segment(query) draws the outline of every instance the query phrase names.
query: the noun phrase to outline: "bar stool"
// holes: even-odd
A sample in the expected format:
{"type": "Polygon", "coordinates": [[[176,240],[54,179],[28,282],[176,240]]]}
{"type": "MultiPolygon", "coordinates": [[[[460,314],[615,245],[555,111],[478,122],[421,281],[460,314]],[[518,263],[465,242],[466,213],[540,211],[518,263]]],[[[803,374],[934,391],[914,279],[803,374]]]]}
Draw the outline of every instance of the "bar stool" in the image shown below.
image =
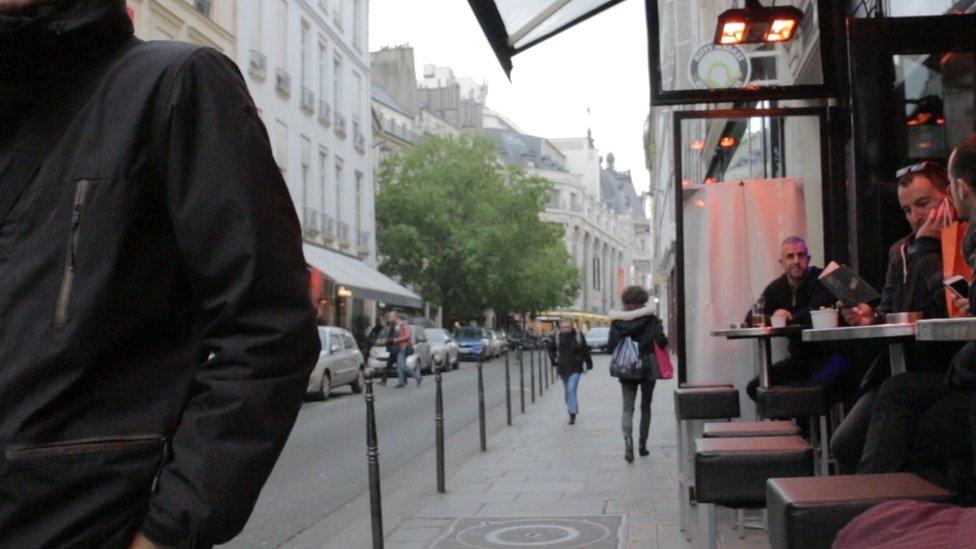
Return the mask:
{"type": "Polygon", "coordinates": [[[713,549],[717,548],[716,505],[734,509],[764,508],[766,504],[766,481],[772,478],[809,476],[813,473],[814,455],[812,446],[799,436],[763,436],[747,438],[704,438],[696,440],[695,467],[695,482],[699,516],[698,533],[698,545],[700,549],[713,549]]]}
{"type": "Polygon", "coordinates": [[[780,418],[803,417],[809,418],[811,442],[819,448],[818,469],[821,476],[829,475],[829,434],[827,422],[830,412],[826,404],[825,391],[823,385],[778,385],[769,388],[757,387],[756,406],[760,416],[768,418],[780,418]],[[815,428],[814,418],[819,418],[819,430],[815,428]]]}
{"type": "Polygon", "coordinates": [[[711,386],[684,386],[674,390],[674,394],[678,455],[679,481],[679,505],[680,527],[685,534],[686,539],[690,539],[690,528],[691,502],[690,491],[694,486],[694,476],[692,470],[692,462],[689,448],[692,438],[691,431],[692,421],[725,419],[729,420],[740,416],[739,391],[730,385],[711,386]]]}

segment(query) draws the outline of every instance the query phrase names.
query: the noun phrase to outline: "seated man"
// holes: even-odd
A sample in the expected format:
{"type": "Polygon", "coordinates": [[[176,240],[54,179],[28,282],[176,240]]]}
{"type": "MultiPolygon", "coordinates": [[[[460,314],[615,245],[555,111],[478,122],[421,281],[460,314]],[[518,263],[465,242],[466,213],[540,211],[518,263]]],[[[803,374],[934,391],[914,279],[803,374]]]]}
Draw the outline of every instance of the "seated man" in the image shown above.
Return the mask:
{"type": "MultiPolygon", "coordinates": [[[[785,271],[784,275],[771,282],[764,290],[762,295],[764,312],[767,316],[784,318],[787,324],[797,324],[811,327],[810,311],[833,305],[835,299],[831,293],[818,279],[822,269],[810,265],[810,255],[805,241],[801,237],[793,236],[784,240],[781,245],[779,263],[785,271]]],[[[827,358],[812,345],[803,344],[799,336],[789,337],[789,349],[790,357],[774,364],[770,370],[770,381],[774,385],[809,381],[827,358]]],[[[749,397],[755,400],[759,378],[755,378],[746,386],[749,397]]],[[[748,325],[752,320],[750,311],[746,319],[748,325]]]]}
{"type": "MultiPolygon", "coordinates": [[[[949,376],[931,372],[910,372],[891,378],[882,385],[872,411],[862,459],[858,467],[858,473],[881,473],[908,470],[948,489],[973,494],[973,443],[971,419],[972,400],[976,386],[976,342],[969,342],[952,358],[949,376]]],[[[966,139],[954,150],[949,163],[952,195],[958,218],[971,221],[962,246],[969,265],[976,264],[976,133],[966,139]]],[[[976,295],[971,284],[970,301],[976,295]]]]}
{"type": "MultiPolygon", "coordinates": [[[[933,162],[923,162],[900,170],[897,191],[899,202],[913,231],[910,235],[896,242],[889,250],[889,263],[880,305],[876,308],[864,303],[841,311],[846,322],[853,326],[883,323],[883,314],[890,312],[923,312],[925,319],[948,317],[944,286],[940,231],[952,218],[946,202],[949,197],[948,175],[941,166],[933,162]]],[[[882,352],[873,362],[861,383],[861,394],[831,439],[831,449],[837,459],[842,473],[851,474],[857,468],[871,416],[871,410],[879,387],[890,374],[890,359],[887,352],[882,352]]],[[[952,355],[959,349],[959,345],[946,343],[915,343],[906,346],[906,367],[908,371],[945,374],[952,355]]]]}

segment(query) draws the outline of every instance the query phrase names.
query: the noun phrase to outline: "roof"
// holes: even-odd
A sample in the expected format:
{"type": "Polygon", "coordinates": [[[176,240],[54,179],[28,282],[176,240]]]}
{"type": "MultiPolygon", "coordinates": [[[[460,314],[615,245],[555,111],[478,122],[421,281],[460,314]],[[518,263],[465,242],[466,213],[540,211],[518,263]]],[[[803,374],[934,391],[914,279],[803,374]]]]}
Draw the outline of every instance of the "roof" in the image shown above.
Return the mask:
{"type": "Polygon", "coordinates": [[[485,128],[483,132],[485,137],[495,141],[496,149],[501,159],[505,164],[525,167],[530,166],[536,168],[558,171],[566,171],[565,167],[547,154],[542,154],[542,147],[543,139],[541,138],[512,131],[494,128],[485,128]]]}
{"type": "Polygon", "coordinates": [[[635,189],[629,172],[618,172],[612,169],[601,168],[600,179],[600,199],[608,208],[619,214],[628,214],[633,220],[645,220],[646,216],[643,210],[642,202],[635,189]]]}
{"type": "Polygon", "coordinates": [[[384,89],[377,84],[373,83],[371,86],[371,95],[372,99],[390,108],[395,110],[408,117],[413,118],[413,116],[401,105],[384,89]]]}

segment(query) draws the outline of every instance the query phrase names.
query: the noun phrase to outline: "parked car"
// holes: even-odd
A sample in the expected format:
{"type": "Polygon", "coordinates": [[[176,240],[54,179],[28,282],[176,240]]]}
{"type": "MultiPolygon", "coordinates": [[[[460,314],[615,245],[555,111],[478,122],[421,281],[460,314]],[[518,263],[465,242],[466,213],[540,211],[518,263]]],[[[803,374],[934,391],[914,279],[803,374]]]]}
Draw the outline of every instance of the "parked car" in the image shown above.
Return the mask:
{"type": "Polygon", "coordinates": [[[459,348],[456,342],[446,330],[439,328],[426,328],[424,331],[430,345],[432,360],[432,365],[445,370],[457,369],[460,361],[459,348]]]}
{"type": "Polygon", "coordinates": [[[494,358],[500,356],[500,340],[497,334],[494,330],[486,330],[486,337],[488,341],[489,352],[488,353],[489,358],[494,358]]]}
{"type": "Polygon", "coordinates": [[[611,352],[608,348],[609,328],[607,327],[594,327],[585,333],[585,338],[592,352],[611,352]]]}
{"type": "Polygon", "coordinates": [[[485,360],[491,358],[491,344],[487,330],[480,327],[469,327],[461,327],[454,335],[459,347],[459,353],[461,360],[470,360],[475,361],[480,359],[485,360]]]}
{"type": "Polygon", "coordinates": [[[306,393],[324,400],[329,398],[332,389],[344,385],[350,385],[354,393],[359,393],[362,389],[361,373],[364,366],[363,356],[358,347],[352,334],[346,330],[337,327],[319,326],[318,331],[321,344],[321,352],[309,380],[306,393]]]}
{"type": "Polygon", "coordinates": [[[503,330],[497,330],[496,334],[499,340],[499,357],[507,354],[510,348],[509,335],[503,330]]]}
{"type": "MultiPolygon", "coordinates": [[[[430,371],[432,359],[430,345],[424,332],[424,328],[417,325],[409,325],[411,333],[411,341],[414,351],[411,355],[407,357],[407,367],[420,371],[430,371]]],[[[368,364],[370,368],[378,370],[386,367],[389,354],[387,351],[385,339],[379,339],[370,350],[368,364]]]]}

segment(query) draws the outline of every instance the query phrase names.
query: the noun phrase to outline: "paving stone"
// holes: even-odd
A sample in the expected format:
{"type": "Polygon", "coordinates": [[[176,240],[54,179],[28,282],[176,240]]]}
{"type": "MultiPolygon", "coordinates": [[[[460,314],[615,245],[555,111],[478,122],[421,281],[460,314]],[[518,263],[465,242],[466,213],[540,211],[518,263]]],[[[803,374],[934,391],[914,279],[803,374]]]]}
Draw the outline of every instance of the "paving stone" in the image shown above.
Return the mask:
{"type": "Polygon", "coordinates": [[[519,493],[532,492],[571,492],[578,493],[584,491],[586,487],[585,482],[577,481],[563,481],[533,482],[528,481],[524,482],[503,482],[492,484],[488,490],[490,492],[515,492],[519,493]]]}
{"type": "Polygon", "coordinates": [[[440,528],[404,528],[400,527],[389,536],[389,541],[394,542],[425,542],[430,541],[434,538],[442,534],[444,529],[440,528]]]}

